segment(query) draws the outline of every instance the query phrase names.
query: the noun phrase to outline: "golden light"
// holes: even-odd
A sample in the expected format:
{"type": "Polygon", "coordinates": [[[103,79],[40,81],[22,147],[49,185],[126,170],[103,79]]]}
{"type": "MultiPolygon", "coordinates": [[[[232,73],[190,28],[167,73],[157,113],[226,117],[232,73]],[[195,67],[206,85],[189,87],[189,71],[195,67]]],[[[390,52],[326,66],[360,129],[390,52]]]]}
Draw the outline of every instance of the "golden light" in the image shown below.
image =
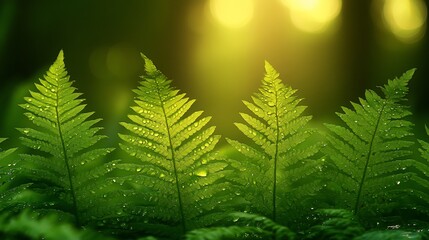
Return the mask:
{"type": "Polygon", "coordinates": [[[254,10],[254,0],[209,0],[209,6],[210,12],[214,18],[220,22],[221,24],[230,28],[239,28],[244,26],[249,23],[253,16],[254,10]]]}
{"type": "Polygon", "coordinates": [[[414,42],[422,38],[424,34],[427,15],[427,9],[424,1],[420,0],[385,0],[383,7],[383,19],[385,23],[391,32],[399,39],[405,42],[414,42]]]}
{"type": "Polygon", "coordinates": [[[342,0],[283,0],[282,2],[289,8],[291,20],[295,27],[305,32],[316,33],[322,32],[326,30],[335,19],[337,18],[341,11],[342,5],[342,0]]]}

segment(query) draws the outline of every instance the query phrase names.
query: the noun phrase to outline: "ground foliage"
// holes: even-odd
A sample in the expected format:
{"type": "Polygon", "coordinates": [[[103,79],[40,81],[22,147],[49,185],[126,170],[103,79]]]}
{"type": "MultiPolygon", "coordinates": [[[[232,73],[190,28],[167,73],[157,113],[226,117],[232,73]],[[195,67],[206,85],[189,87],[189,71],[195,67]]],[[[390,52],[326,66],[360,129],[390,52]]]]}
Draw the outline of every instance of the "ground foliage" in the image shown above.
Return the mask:
{"type": "Polygon", "coordinates": [[[311,120],[294,89],[283,82],[278,72],[269,63],[265,63],[266,73],[259,90],[249,101],[243,101],[249,113],[240,113],[244,121],[235,125],[250,140],[239,141],[226,138],[230,146],[219,149],[217,144],[221,138],[209,124],[210,117],[204,117],[202,111],[191,111],[194,102],[172,86],[172,81],[159,71],[150,59],[143,55],[145,71],[139,86],[134,90],[135,98],[127,121],[123,122],[117,152],[123,153],[121,159],[115,160],[108,154],[115,149],[102,146],[100,120],[92,117],[93,113],[83,113],[85,105],[67,73],[62,50],[43,78],[38,81],[20,106],[24,109],[30,125],[20,129],[22,146],[0,151],[0,238],[6,239],[298,239],[429,239],[429,139],[417,139],[413,133],[415,127],[410,118],[412,113],[407,105],[408,84],[415,70],[409,70],[400,77],[389,81],[377,91],[367,90],[364,97],[337,113],[340,121],[319,129],[309,128],[311,120]]]}

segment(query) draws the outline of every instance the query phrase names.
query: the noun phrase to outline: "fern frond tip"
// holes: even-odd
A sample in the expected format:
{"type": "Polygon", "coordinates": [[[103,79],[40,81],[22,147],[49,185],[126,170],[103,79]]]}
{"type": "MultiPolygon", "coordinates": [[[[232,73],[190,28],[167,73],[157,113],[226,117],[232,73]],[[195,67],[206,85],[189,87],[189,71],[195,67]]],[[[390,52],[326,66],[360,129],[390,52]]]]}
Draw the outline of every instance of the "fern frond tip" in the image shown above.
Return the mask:
{"type": "Polygon", "coordinates": [[[277,72],[273,66],[266,60],[265,59],[265,63],[264,67],[265,65],[265,70],[267,74],[270,74],[277,73],[277,72]]]}
{"type": "Polygon", "coordinates": [[[400,77],[393,80],[388,80],[388,83],[383,86],[382,90],[386,97],[393,99],[399,100],[403,100],[408,93],[409,90],[408,85],[409,82],[412,78],[416,69],[414,68],[407,71],[400,77]]]}
{"type": "Polygon", "coordinates": [[[143,58],[145,65],[144,63],[145,71],[148,73],[154,72],[158,70],[157,69],[152,60],[150,60],[147,56],[142,53],[140,53],[142,58],[143,58]]]}
{"type": "Polygon", "coordinates": [[[62,49],[61,49],[57,57],[57,60],[55,61],[63,61],[64,59],[64,53],[62,49]]]}

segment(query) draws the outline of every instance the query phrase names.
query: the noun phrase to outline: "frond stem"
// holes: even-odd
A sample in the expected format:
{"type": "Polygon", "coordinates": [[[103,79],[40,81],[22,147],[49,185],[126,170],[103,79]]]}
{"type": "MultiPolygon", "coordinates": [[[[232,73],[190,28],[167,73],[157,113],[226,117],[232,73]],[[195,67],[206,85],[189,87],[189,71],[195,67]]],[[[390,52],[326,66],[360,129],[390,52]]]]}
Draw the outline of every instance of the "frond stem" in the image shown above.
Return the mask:
{"type": "Polygon", "coordinates": [[[367,171],[371,157],[373,148],[373,142],[375,138],[380,122],[384,109],[386,105],[386,102],[384,102],[379,114],[375,127],[374,131],[369,144],[369,150],[366,158],[366,162],[364,168],[357,195],[357,197],[354,209],[354,214],[357,215],[359,208],[361,198],[363,187],[367,173],[367,171]]]}
{"type": "MultiPolygon", "coordinates": [[[[57,87],[56,92],[56,104],[55,108],[56,114],[56,122],[59,134],[60,140],[62,146],[62,150],[64,155],[64,159],[67,171],[68,178],[70,187],[70,191],[72,196],[73,208],[73,213],[75,217],[76,223],[79,227],[81,225],[80,220],[75,191],[74,186],[72,175],[72,171],[70,166],[69,163],[69,159],[67,153],[62,131],[61,126],[59,112],[58,108],[59,104],[59,100],[58,91],[59,86],[55,86],[57,87]]],[[[56,80],[59,82],[58,78],[56,80]]]]}
{"type": "Polygon", "coordinates": [[[280,133],[279,126],[278,105],[278,94],[277,90],[274,85],[275,99],[275,107],[276,127],[276,133],[275,152],[274,159],[273,188],[273,195],[272,199],[273,213],[273,221],[276,221],[276,204],[277,176],[277,167],[278,153],[279,137],[280,133]]]}
{"type": "Polygon", "coordinates": [[[168,122],[167,115],[165,110],[164,103],[163,99],[161,98],[161,94],[159,90],[160,88],[157,80],[155,80],[157,87],[158,96],[160,101],[163,114],[167,131],[169,142],[174,172],[177,191],[178,196],[179,206],[181,221],[182,229],[182,233],[186,233],[186,224],[184,214],[183,205],[180,187],[178,173],[176,163],[174,148],[170,131],[170,127],[168,122]]]}

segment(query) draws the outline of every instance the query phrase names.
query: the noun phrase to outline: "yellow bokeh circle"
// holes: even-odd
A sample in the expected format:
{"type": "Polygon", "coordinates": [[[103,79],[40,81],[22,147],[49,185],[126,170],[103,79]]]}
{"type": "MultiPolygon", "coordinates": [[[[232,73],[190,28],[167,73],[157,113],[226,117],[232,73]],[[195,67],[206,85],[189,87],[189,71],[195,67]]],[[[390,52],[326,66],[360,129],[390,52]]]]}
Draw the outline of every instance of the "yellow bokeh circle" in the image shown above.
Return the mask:
{"type": "Polygon", "coordinates": [[[423,0],[385,0],[383,5],[383,9],[382,13],[383,17],[383,21],[388,29],[399,39],[405,42],[414,42],[422,38],[424,34],[427,16],[427,8],[423,0]]]}
{"type": "Polygon", "coordinates": [[[254,12],[254,0],[209,0],[209,6],[210,12],[215,19],[220,23],[225,26],[231,28],[238,28],[243,27],[249,23],[253,16],[254,12]]]}
{"type": "Polygon", "coordinates": [[[337,18],[341,11],[342,5],[342,0],[282,0],[283,3],[289,8],[291,20],[295,27],[305,32],[316,33],[322,32],[326,30],[335,19],[337,18]]]}

